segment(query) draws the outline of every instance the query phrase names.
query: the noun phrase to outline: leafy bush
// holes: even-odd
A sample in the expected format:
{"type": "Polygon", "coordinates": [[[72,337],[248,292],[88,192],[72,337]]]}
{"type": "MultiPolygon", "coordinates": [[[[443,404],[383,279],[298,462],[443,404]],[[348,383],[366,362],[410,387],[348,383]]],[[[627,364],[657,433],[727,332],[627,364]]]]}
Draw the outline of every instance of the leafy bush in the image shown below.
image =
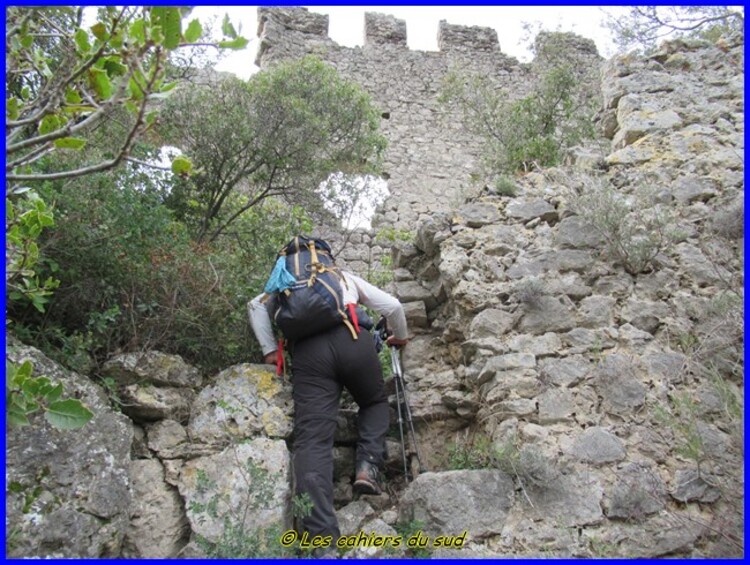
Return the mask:
{"type": "Polygon", "coordinates": [[[367,93],[354,83],[344,80],[335,69],[311,55],[300,60],[281,63],[256,74],[247,82],[234,78],[221,80],[212,86],[179,89],[168,101],[161,115],[160,132],[165,142],[180,146],[192,160],[196,170],[176,184],[168,203],[198,241],[213,241],[230,227],[242,214],[270,197],[278,197],[289,203],[302,205],[312,217],[329,218],[332,212],[344,217],[354,211],[358,203],[375,195],[376,183],[351,181],[358,176],[377,172],[386,140],[379,132],[379,114],[367,93]],[[333,197],[326,211],[322,195],[333,197]],[[227,206],[230,196],[234,201],[234,207],[227,206]]]}
{"type": "Polygon", "coordinates": [[[455,103],[463,114],[467,127],[485,140],[484,161],[489,171],[496,173],[512,173],[519,170],[527,171],[536,166],[550,166],[559,163],[565,149],[578,144],[594,135],[593,122],[593,104],[591,98],[580,95],[581,84],[576,79],[575,69],[567,64],[548,69],[528,96],[513,100],[507,91],[498,89],[486,77],[468,76],[455,72],[447,76],[439,99],[444,103],[455,103]]]}
{"type": "Polygon", "coordinates": [[[248,359],[257,351],[257,343],[250,337],[245,303],[261,291],[276,253],[291,234],[306,226],[301,213],[270,202],[240,218],[233,232],[214,244],[194,244],[183,224],[176,222],[153,187],[130,187],[127,171],[117,176],[105,175],[91,176],[77,187],[48,187],[45,199],[56,202],[59,223],[46,233],[41,244],[45,258],[42,277],[53,271],[61,282],[44,315],[22,305],[12,305],[8,312],[20,336],[68,365],[73,357],[85,365],[85,354],[91,355],[95,366],[117,352],[152,348],[178,354],[208,372],[248,359]]]}
{"type": "Polygon", "coordinates": [[[60,282],[52,276],[41,282],[36,270],[40,259],[38,241],[44,229],[54,226],[54,216],[52,210],[36,192],[26,190],[21,197],[6,198],[6,288],[7,296],[10,301],[28,301],[40,312],[44,312],[44,305],[49,301],[49,297],[60,282]]]}
{"type": "Polygon", "coordinates": [[[93,418],[93,413],[78,399],[62,397],[64,390],[62,384],[55,382],[44,376],[32,377],[32,365],[30,361],[25,361],[20,366],[6,361],[6,415],[8,423],[13,426],[24,426],[30,424],[28,416],[39,411],[43,411],[45,419],[55,428],[72,430],[81,428],[93,418]]]}
{"type": "Polygon", "coordinates": [[[514,197],[516,196],[517,188],[516,184],[510,176],[506,175],[499,175],[495,182],[495,191],[498,195],[503,196],[514,197]]]}
{"type": "Polygon", "coordinates": [[[571,197],[570,208],[582,217],[604,239],[607,253],[612,259],[621,264],[628,273],[636,275],[649,269],[657,255],[666,249],[675,238],[673,213],[664,205],[657,202],[653,191],[644,183],[637,184],[628,195],[599,178],[588,176],[581,176],[582,188],[571,197]]]}

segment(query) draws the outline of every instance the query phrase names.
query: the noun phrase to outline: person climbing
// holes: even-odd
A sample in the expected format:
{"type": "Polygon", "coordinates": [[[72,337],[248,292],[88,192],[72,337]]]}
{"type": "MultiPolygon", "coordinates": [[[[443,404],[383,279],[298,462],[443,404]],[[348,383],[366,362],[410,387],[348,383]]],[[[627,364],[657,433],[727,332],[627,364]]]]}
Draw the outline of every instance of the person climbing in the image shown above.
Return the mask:
{"type": "Polygon", "coordinates": [[[291,378],[294,406],[293,451],[292,455],[296,495],[307,493],[312,503],[311,513],[301,520],[302,529],[310,536],[331,536],[331,547],[335,548],[340,532],[333,505],[333,445],[342,388],[346,388],[358,405],[356,459],[353,489],[360,494],[381,494],[380,475],[385,456],[385,438],[389,425],[389,408],[374,336],[367,331],[374,325],[360,305],[364,305],[385,317],[392,332],[386,341],[389,346],[404,347],[408,341],[408,329],[403,307],[396,298],[352,273],[336,268],[329,245],[324,241],[297,235],[280,253],[264,294],[255,297],[247,304],[250,324],[261,347],[265,364],[276,364],[280,373],[283,360],[280,344],[274,338],[272,318],[285,336],[291,358],[291,378]]]}

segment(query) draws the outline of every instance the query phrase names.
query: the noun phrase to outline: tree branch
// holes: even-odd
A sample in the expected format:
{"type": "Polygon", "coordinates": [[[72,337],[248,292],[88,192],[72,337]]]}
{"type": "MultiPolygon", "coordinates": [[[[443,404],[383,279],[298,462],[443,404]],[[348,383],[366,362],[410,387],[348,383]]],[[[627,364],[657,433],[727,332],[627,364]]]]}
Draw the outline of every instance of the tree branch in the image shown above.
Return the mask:
{"type": "MultiPolygon", "coordinates": [[[[133,127],[126,138],[125,142],[116,157],[108,161],[105,161],[98,164],[69,171],[64,171],[56,173],[47,173],[23,175],[24,174],[6,174],[6,180],[56,180],[80,176],[96,172],[100,172],[117,166],[127,155],[143,123],[147,101],[147,96],[144,95],[135,123],[133,127]]],[[[161,48],[157,48],[153,75],[147,85],[148,90],[143,93],[150,91],[156,81],[161,69],[161,61],[162,53],[161,48]]],[[[127,81],[123,81],[121,88],[123,88],[127,81]]]]}

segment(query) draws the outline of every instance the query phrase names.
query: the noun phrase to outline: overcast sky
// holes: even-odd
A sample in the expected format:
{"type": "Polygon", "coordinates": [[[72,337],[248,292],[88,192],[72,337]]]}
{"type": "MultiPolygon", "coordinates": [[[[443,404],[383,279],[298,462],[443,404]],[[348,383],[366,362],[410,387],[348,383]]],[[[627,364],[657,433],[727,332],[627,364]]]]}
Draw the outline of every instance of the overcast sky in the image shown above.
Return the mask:
{"type": "MultiPolygon", "coordinates": [[[[407,44],[411,50],[437,50],[437,34],[439,21],[444,20],[452,24],[491,27],[497,31],[501,50],[523,62],[529,62],[532,56],[528,50],[529,41],[524,32],[524,22],[553,31],[573,31],[596,42],[600,54],[609,58],[614,52],[614,47],[607,32],[602,26],[605,16],[604,10],[613,13],[625,11],[623,7],[571,6],[330,6],[313,6],[307,8],[312,12],[329,15],[329,36],[340,45],[350,47],[364,44],[364,13],[369,11],[392,15],[407,22],[407,44]]],[[[199,6],[194,9],[192,15],[204,21],[207,17],[216,16],[219,22],[227,12],[234,24],[242,24],[242,34],[252,41],[246,50],[230,54],[218,66],[218,70],[232,72],[245,79],[254,71],[253,66],[257,44],[257,6],[199,6]]]]}

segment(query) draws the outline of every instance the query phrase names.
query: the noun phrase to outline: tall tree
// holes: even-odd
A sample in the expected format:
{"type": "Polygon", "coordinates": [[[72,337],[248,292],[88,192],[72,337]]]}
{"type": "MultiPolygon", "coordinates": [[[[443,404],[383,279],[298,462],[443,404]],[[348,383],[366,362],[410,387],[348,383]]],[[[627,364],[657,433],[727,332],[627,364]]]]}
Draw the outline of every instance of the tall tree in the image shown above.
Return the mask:
{"type": "MultiPolygon", "coordinates": [[[[82,27],[83,11],[81,7],[21,7],[6,8],[6,27],[6,287],[10,298],[26,297],[41,309],[54,285],[54,280],[39,284],[33,269],[39,256],[36,241],[43,228],[53,225],[54,219],[46,203],[30,190],[34,182],[73,178],[113,168],[127,159],[137,138],[153,125],[156,114],[150,103],[156,98],[166,96],[175,84],[165,84],[164,76],[170,54],[199,40],[203,33],[199,20],[182,23],[191,10],[172,7],[102,7],[92,26],[82,27]],[[108,138],[106,152],[83,150],[96,131],[117,115],[123,126],[108,138]]],[[[238,35],[226,18],[223,28],[226,39],[216,44],[216,48],[243,48],[248,41],[238,35]]]]}
{"type": "Polygon", "coordinates": [[[333,173],[362,174],[377,172],[386,140],[379,132],[379,114],[368,95],[358,86],[341,78],[335,70],[314,57],[307,57],[301,60],[282,64],[256,74],[247,83],[235,78],[222,78],[213,87],[180,89],[166,103],[161,119],[164,142],[179,146],[192,160],[194,171],[175,187],[169,204],[193,225],[198,240],[215,240],[246,211],[268,198],[275,197],[303,206],[311,214],[322,213],[323,209],[318,186],[333,173]]]}

